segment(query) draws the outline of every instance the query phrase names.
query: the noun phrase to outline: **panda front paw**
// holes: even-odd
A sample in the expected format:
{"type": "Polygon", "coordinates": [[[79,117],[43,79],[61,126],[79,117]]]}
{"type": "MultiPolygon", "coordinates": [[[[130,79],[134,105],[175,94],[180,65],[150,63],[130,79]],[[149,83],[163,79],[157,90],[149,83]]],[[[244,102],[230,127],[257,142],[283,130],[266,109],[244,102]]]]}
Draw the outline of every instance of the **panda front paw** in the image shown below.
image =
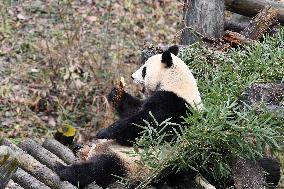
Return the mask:
{"type": "Polygon", "coordinates": [[[109,103],[115,108],[120,104],[122,97],[124,94],[124,90],[123,88],[115,87],[114,87],[108,95],[107,98],[109,103]]]}

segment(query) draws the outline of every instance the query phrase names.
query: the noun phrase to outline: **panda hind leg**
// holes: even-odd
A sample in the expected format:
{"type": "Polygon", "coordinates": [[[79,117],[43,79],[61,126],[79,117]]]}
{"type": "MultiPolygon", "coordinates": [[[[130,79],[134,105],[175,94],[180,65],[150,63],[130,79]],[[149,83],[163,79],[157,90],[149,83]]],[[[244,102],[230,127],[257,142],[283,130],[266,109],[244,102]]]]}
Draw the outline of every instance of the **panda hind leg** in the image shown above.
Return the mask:
{"type": "Polygon", "coordinates": [[[92,159],[86,162],[73,164],[69,166],[65,166],[61,164],[55,167],[55,172],[57,173],[61,180],[68,181],[75,186],[82,188],[91,183],[95,181],[100,187],[106,188],[110,184],[114,182],[120,178],[124,176],[124,171],[123,167],[119,158],[113,155],[102,154],[93,157],[92,159]]]}

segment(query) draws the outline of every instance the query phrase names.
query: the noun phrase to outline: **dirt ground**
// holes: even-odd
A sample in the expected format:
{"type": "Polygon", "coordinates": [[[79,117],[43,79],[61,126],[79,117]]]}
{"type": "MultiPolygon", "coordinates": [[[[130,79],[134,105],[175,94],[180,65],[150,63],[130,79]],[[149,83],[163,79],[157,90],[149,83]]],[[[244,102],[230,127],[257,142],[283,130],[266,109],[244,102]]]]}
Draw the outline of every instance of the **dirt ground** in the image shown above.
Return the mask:
{"type": "Polygon", "coordinates": [[[0,134],[17,142],[27,137],[39,140],[52,136],[57,127],[65,124],[74,125],[79,131],[79,141],[87,140],[93,137],[97,129],[109,125],[115,117],[106,100],[106,96],[110,90],[121,76],[126,77],[127,89],[135,94],[136,88],[131,83],[129,76],[139,65],[139,59],[140,51],[146,41],[155,44],[167,44],[176,43],[179,39],[175,36],[179,29],[182,18],[182,1],[167,0],[159,1],[127,0],[123,1],[115,0],[99,1],[85,0],[56,0],[52,1],[34,0],[5,0],[0,2],[1,19],[0,30],[0,134]]]}

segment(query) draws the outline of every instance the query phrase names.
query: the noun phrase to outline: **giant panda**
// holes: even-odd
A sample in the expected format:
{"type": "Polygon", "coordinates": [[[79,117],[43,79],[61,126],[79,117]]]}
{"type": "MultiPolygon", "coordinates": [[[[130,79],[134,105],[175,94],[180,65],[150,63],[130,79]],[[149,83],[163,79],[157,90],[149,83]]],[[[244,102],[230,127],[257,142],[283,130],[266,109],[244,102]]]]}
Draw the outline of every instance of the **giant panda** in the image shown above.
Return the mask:
{"type": "MultiPolygon", "coordinates": [[[[136,138],[141,136],[142,129],[136,125],[143,125],[145,119],[148,123],[153,119],[149,113],[150,111],[159,123],[171,117],[171,122],[178,123],[182,121],[182,117],[192,108],[202,112],[203,106],[196,80],[188,67],[181,59],[177,57],[178,51],[178,46],[172,46],[161,54],[158,54],[151,57],[135,72],[131,76],[134,82],[142,84],[147,92],[151,96],[142,100],[124,92],[116,109],[119,113],[120,119],[112,124],[108,127],[100,130],[97,134],[97,140],[90,145],[85,145],[78,154],[81,162],[68,166],[58,165],[55,169],[60,178],[82,188],[86,185],[94,181],[99,185],[104,188],[122,177],[135,183],[145,180],[153,171],[137,163],[139,156],[131,156],[126,153],[132,151],[132,145],[136,138]]],[[[201,177],[196,177],[197,182],[206,189],[213,189],[214,187],[201,177]]],[[[270,167],[270,161],[264,161],[264,169],[269,171],[270,167]]],[[[278,183],[279,177],[272,182],[278,183]]],[[[277,175],[281,171],[277,169],[277,175]]],[[[168,130],[174,129],[178,128],[168,128],[168,130]]]]}
{"type": "Polygon", "coordinates": [[[142,84],[147,92],[150,96],[148,98],[141,100],[125,92],[121,98],[120,102],[117,107],[120,119],[112,124],[108,127],[101,130],[97,133],[97,138],[96,142],[81,149],[79,155],[81,162],[70,166],[58,165],[55,170],[62,180],[66,180],[77,186],[82,187],[94,181],[99,185],[105,188],[120,177],[124,177],[134,183],[145,179],[152,171],[138,164],[139,156],[130,157],[126,152],[132,151],[131,146],[135,139],[141,135],[142,128],[137,126],[143,124],[145,120],[150,122],[153,118],[151,117],[150,112],[159,123],[171,117],[171,122],[178,123],[182,121],[182,117],[189,111],[189,106],[198,110],[202,110],[202,103],[196,80],[188,67],[181,59],[177,57],[178,51],[178,46],[172,46],[161,54],[158,54],[151,57],[131,76],[134,82],[142,84]]]}

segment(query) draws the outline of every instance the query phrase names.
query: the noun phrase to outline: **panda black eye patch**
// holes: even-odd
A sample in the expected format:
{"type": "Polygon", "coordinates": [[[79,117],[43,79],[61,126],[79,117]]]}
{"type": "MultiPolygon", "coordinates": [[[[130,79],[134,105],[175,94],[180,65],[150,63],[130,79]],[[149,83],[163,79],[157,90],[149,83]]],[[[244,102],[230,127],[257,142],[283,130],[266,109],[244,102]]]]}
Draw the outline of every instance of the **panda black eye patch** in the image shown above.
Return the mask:
{"type": "Polygon", "coordinates": [[[142,77],[145,78],[146,72],[146,67],[144,67],[142,71],[142,77]]]}

